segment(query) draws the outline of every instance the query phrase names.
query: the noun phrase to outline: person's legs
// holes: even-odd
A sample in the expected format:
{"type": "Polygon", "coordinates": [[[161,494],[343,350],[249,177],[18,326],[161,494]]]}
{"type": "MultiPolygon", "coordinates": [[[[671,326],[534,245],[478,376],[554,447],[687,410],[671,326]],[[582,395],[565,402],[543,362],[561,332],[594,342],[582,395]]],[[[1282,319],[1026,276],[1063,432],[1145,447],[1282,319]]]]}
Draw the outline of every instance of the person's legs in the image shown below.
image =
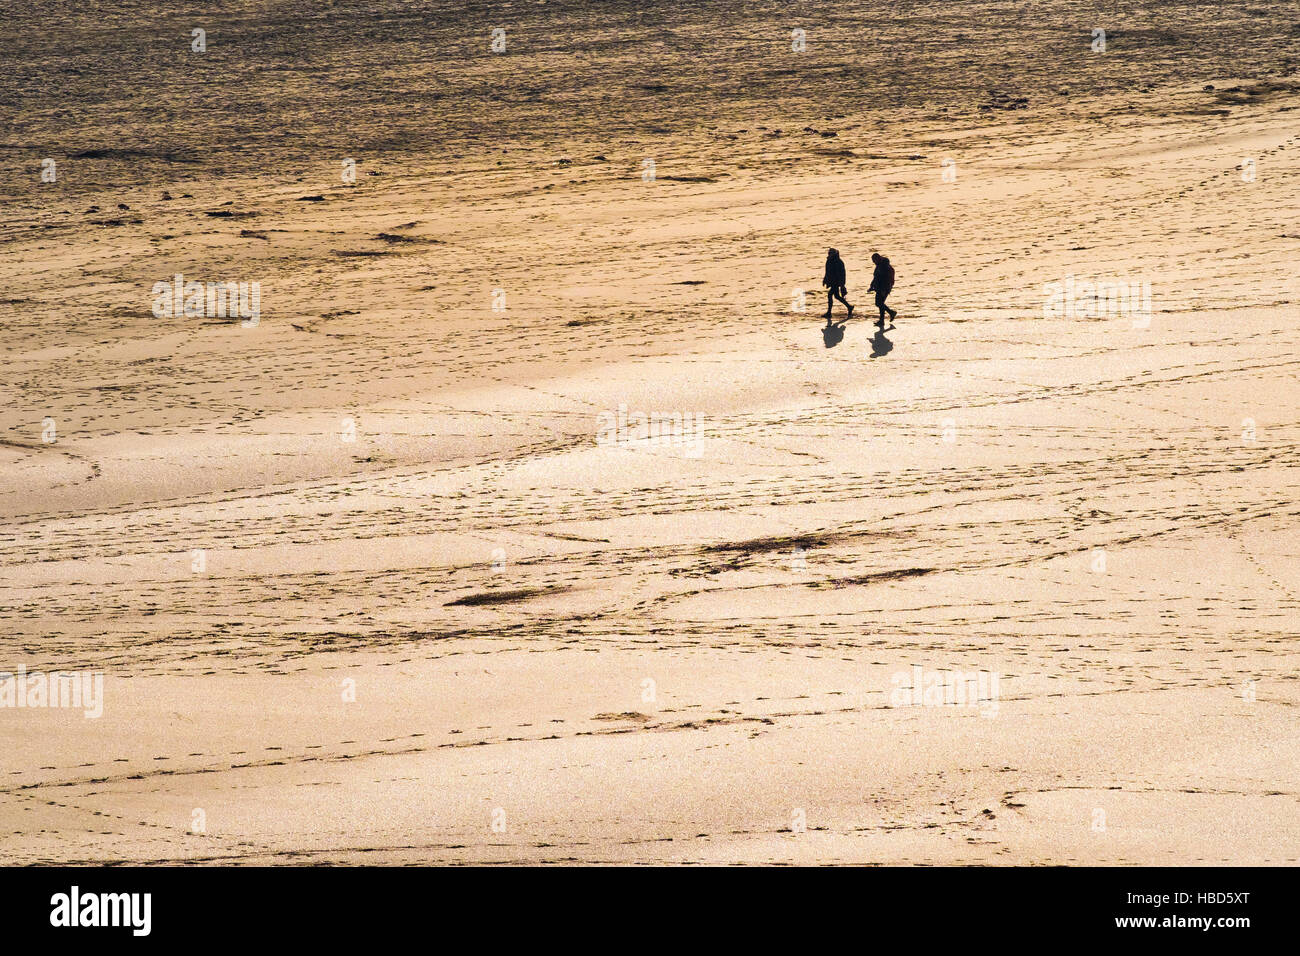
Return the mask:
{"type": "Polygon", "coordinates": [[[894,308],[889,308],[884,300],[889,298],[889,294],[894,290],[892,289],[880,297],[880,316],[883,320],[885,316],[885,312],[889,312],[889,321],[896,319],[899,311],[894,308]]]}
{"type": "Polygon", "coordinates": [[[883,325],[887,308],[885,301],[886,293],[882,293],[878,291],[875,298],[875,302],[879,312],[879,318],[876,324],[883,325]]]}
{"type": "Polygon", "coordinates": [[[846,299],[842,293],[844,290],[841,288],[832,288],[828,290],[827,310],[823,318],[830,318],[832,313],[833,303],[836,299],[845,305],[851,318],[853,307],[846,299]]]}

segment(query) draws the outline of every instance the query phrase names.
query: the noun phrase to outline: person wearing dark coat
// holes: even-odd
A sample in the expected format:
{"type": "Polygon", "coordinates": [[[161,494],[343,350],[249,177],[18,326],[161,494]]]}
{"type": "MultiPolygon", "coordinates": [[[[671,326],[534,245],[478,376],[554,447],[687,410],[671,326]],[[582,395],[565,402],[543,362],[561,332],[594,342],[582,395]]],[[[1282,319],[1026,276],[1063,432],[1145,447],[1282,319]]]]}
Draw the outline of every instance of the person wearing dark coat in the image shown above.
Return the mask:
{"type": "Polygon", "coordinates": [[[830,248],[828,254],[823,281],[823,285],[828,288],[827,310],[823,317],[830,319],[834,300],[837,299],[847,307],[849,319],[851,318],[854,307],[844,299],[847,293],[846,284],[846,268],[836,249],[830,248]]]}
{"type": "Polygon", "coordinates": [[[872,283],[867,292],[875,291],[875,301],[878,308],[880,317],[875,324],[883,328],[886,312],[888,312],[892,323],[898,312],[886,305],[886,299],[892,290],[895,278],[895,272],[888,258],[874,252],[871,257],[875,265],[872,283]]]}

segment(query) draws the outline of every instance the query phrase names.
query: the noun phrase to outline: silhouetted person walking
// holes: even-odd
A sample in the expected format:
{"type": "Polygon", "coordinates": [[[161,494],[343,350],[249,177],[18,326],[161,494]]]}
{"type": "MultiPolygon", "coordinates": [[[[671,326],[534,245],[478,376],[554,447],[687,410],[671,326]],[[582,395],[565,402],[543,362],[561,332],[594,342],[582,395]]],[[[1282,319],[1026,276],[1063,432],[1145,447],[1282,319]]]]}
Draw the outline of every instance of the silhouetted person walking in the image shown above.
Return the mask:
{"type": "Polygon", "coordinates": [[[822,318],[830,319],[834,300],[837,299],[847,307],[849,319],[852,315],[853,307],[845,298],[847,291],[845,284],[846,280],[846,271],[845,266],[836,249],[831,248],[828,252],[823,283],[828,289],[827,311],[822,318]]]}
{"type": "Polygon", "coordinates": [[[892,290],[894,284],[895,272],[887,257],[882,256],[877,253],[872,253],[872,260],[876,264],[871,285],[867,292],[875,291],[875,303],[879,310],[880,317],[875,324],[883,329],[887,311],[891,322],[896,318],[897,312],[886,305],[886,299],[892,290]]]}

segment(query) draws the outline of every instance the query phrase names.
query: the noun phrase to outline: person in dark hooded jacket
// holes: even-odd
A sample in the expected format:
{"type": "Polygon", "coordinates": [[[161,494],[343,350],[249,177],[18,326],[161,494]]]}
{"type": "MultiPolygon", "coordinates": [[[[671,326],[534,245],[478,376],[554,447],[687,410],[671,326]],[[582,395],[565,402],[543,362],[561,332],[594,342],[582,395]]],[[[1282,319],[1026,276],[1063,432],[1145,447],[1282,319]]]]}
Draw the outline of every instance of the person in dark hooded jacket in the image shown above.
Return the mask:
{"type": "Polygon", "coordinates": [[[834,299],[839,299],[847,308],[850,319],[854,308],[845,298],[847,291],[845,284],[846,280],[846,268],[836,249],[830,248],[828,253],[823,281],[823,285],[828,288],[827,310],[823,317],[830,319],[834,299]]]}
{"type": "Polygon", "coordinates": [[[874,252],[871,257],[875,265],[872,283],[867,292],[875,291],[875,301],[878,308],[880,317],[875,324],[883,328],[887,311],[891,322],[896,318],[897,312],[886,305],[886,299],[892,290],[894,284],[895,272],[888,258],[874,252]]]}

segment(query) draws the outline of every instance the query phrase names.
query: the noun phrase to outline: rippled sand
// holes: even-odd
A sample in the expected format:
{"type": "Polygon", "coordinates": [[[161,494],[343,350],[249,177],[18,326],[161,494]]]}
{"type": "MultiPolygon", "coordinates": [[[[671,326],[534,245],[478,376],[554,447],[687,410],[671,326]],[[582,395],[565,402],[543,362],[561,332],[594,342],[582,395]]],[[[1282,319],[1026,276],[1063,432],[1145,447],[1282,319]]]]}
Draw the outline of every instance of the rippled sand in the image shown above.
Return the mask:
{"type": "Polygon", "coordinates": [[[1288,4],[1257,4],[1254,14],[1170,3],[1146,13],[1074,4],[902,4],[885,20],[874,5],[732,4],[337,4],[312,14],[256,1],[220,17],[133,3],[83,5],[75,21],[2,0],[0,58],[9,123],[0,138],[0,334],[6,355],[0,440],[0,670],[103,672],[103,713],[0,706],[0,858],[7,862],[1295,863],[1300,855],[1297,726],[1300,158],[1299,18],[1288,4]],[[153,315],[154,286],[174,277],[259,284],[260,320],[153,315]],[[823,343],[819,277],[828,244],[843,251],[857,313],[832,349],[823,343]],[[908,703],[917,668],[923,682],[960,669],[997,694],[967,707],[908,703]],[[886,252],[898,270],[893,328],[870,326],[870,251],[886,252]],[[1151,311],[1093,315],[1081,284],[1098,280],[1149,289],[1151,311]],[[635,414],[679,416],[693,427],[657,443],[617,428],[635,414]],[[1075,314],[1044,314],[1068,276],[1075,314]],[[189,51],[194,27],[207,29],[207,53],[189,51]]]}

